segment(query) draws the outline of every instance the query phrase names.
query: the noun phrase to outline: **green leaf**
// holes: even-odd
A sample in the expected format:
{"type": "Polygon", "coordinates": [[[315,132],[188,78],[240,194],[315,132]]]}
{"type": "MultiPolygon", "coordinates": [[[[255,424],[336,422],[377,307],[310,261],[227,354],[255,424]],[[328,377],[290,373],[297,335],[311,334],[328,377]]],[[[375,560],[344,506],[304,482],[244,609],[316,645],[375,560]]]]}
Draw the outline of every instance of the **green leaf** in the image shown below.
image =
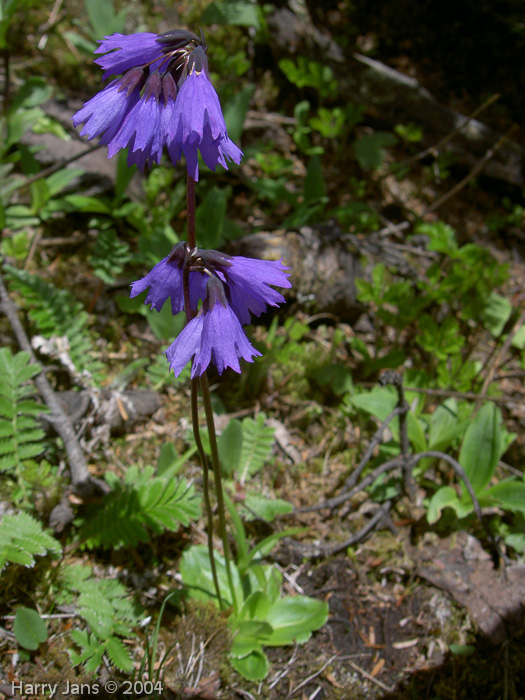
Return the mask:
{"type": "Polygon", "coordinates": [[[245,520],[253,520],[254,517],[258,517],[268,522],[272,522],[277,516],[291,512],[294,506],[289,502],[278,498],[270,498],[259,495],[255,493],[248,493],[245,498],[244,505],[247,510],[245,520]]]}
{"type": "Polygon", "coordinates": [[[256,29],[260,29],[260,24],[257,5],[243,0],[217,0],[209,5],[202,14],[201,21],[205,24],[220,24],[235,25],[253,27],[256,29]]]}
{"type": "Polygon", "coordinates": [[[353,391],[353,387],[352,375],[348,368],[342,364],[337,363],[329,365],[323,367],[313,373],[313,377],[321,387],[329,386],[336,396],[340,396],[353,391]]]}
{"type": "Polygon", "coordinates": [[[218,439],[218,446],[219,454],[222,470],[225,475],[230,475],[238,469],[241,459],[243,440],[243,424],[238,419],[231,419],[227,426],[222,432],[218,439]]]}
{"type": "Polygon", "coordinates": [[[60,289],[27,271],[6,266],[6,271],[9,277],[11,287],[15,289],[23,296],[25,303],[30,309],[29,314],[31,321],[36,325],[38,332],[46,338],[54,336],[66,337],[69,344],[68,353],[76,369],[84,374],[84,381],[96,384],[102,378],[100,373],[102,364],[99,360],[93,359],[94,349],[86,327],[89,321],[88,316],[83,307],[66,289],[60,289]]]}
{"type": "MultiPolygon", "coordinates": [[[[165,303],[161,310],[153,310],[149,311],[145,306],[141,307],[144,311],[141,310],[147,321],[150,328],[158,340],[163,340],[172,339],[178,335],[186,323],[185,313],[181,312],[173,317],[170,303],[165,303]]],[[[166,371],[168,371],[168,366],[166,362],[166,371]]]]}
{"type": "Polygon", "coordinates": [[[240,141],[243,127],[250,100],[255,89],[255,85],[251,84],[247,84],[225,103],[223,110],[224,117],[228,132],[229,138],[236,143],[240,141]]]}
{"type": "Polygon", "coordinates": [[[448,225],[441,221],[437,221],[432,223],[422,223],[418,224],[415,230],[415,235],[424,235],[428,237],[429,241],[428,246],[428,250],[438,252],[448,256],[459,248],[454,230],[448,225]]]}
{"type": "Polygon", "coordinates": [[[242,423],[243,433],[243,438],[241,455],[236,475],[242,485],[248,477],[258,472],[270,458],[274,442],[274,429],[265,425],[266,416],[261,411],[255,421],[250,418],[244,419],[242,423]]]}
{"type": "Polygon", "coordinates": [[[307,203],[317,202],[324,199],[326,194],[325,176],[323,172],[321,158],[317,155],[313,155],[308,165],[306,176],[304,182],[304,188],[303,192],[304,196],[304,201],[307,203]]]}
{"type": "Polygon", "coordinates": [[[430,450],[444,450],[448,448],[454,439],[464,432],[466,425],[464,422],[458,424],[458,411],[456,399],[451,398],[444,401],[442,405],[438,406],[432,415],[430,422],[428,441],[430,450]]]}
{"type": "Polygon", "coordinates": [[[261,681],[267,676],[269,668],[268,660],[265,654],[262,650],[255,650],[242,658],[231,658],[230,662],[235,671],[236,671],[247,680],[254,682],[261,681]]]}
{"type": "Polygon", "coordinates": [[[173,532],[200,516],[200,505],[194,487],[182,478],[176,480],[163,476],[154,477],[154,467],[148,466],[142,471],[132,467],[128,469],[124,482],[117,481],[113,485],[113,492],[105,496],[92,517],[83,524],[79,534],[88,547],[108,547],[117,549],[124,546],[134,547],[140,542],[148,541],[151,536],[150,531],[159,534],[167,530],[173,532]]]}
{"type": "Polygon", "coordinates": [[[471,645],[450,644],[449,648],[452,654],[462,656],[472,656],[475,652],[475,646],[471,645]]]}
{"type": "Polygon", "coordinates": [[[110,215],[112,211],[110,207],[106,202],[99,198],[90,196],[76,194],[68,195],[63,199],[72,207],[73,211],[88,213],[98,213],[110,215]]]}
{"type": "Polygon", "coordinates": [[[29,238],[27,230],[24,229],[15,233],[9,237],[4,238],[0,245],[0,251],[3,256],[7,257],[11,257],[17,260],[23,260],[26,258],[29,251],[29,238]]]}
{"type": "Polygon", "coordinates": [[[427,443],[421,423],[412,411],[408,411],[406,416],[407,420],[407,433],[410,442],[416,452],[423,452],[427,450],[427,443]]]}
{"type": "MultiPolygon", "coordinates": [[[[270,598],[264,591],[256,590],[248,596],[239,614],[239,620],[266,620],[266,618],[270,609],[272,602],[270,598]]],[[[265,634],[271,633],[271,628],[265,631],[265,634]]]]}
{"type": "Polygon", "coordinates": [[[345,402],[350,404],[355,407],[378,418],[380,421],[384,421],[387,417],[394,409],[398,400],[393,389],[386,387],[379,388],[375,387],[372,391],[366,392],[351,396],[346,397],[345,402]]]}
{"type": "Polygon", "coordinates": [[[514,337],[512,341],[512,346],[520,350],[525,350],[525,325],[522,325],[517,332],[514,337]]]}
{"type": "Polygon", "coordinates": [[[61,192],[70,185],[73,181],[81,176],[84,172],[84,170],[76,168],[64,168],[56,172],[47,177],[46,180],[50,196],[55,196],[61,192]]]}
{"type": "Polygon", "coordinates": [[[109,229],[99,232],[93,253],[89,260],[94,269],[94,274],[107,284],[113,284],[131,258],[130,246],[127,242],[119,240],[116,233],[113,229],[109,229]]]}
{"type": "Polygon", "coordinates": [[[500,336],[506,324],[512,315],[513,307],[510,301],[506,298],[493,292],[489,296],[481,313],[481,319],[486,329],[496,338],[500,336]]]}
{"type": "Polygon", "coordinates": [[[46,624],[35,610],[27,608],[18,608],[15,615],[13,630],[18,644],[24,648],[33,651],[39,648],[39,644],[47,640],[48,634],[46,624]]]}
{"type": "Polygon", "coordinates": [[[126,648],[120,639],[116,637],[111,637],[105,641],[105,648],[110,660],[113,665],[121,671],[128,673],[132,671],[133,667],[133,662],[126,648]]]}
{"type": "Polygon", "coordinates": [[[248,544],[245,529],[241,519],[238,514],[233,503],[226,492],[224,494],[225,503],[233,523],[233,529],[237,551],[237,565],[242,576],[243,571],[242,566],[242,562],[247,561],[248,557],[248,544]]]}
{"type": "MultiPolygon", "coordinates": [[[[208,548],[204,545],[195,545],[184,551],[180,565],[180,572],[184,585],[188,587],[190,596],[198,600],[205,601],[213,600],[218,605],[211,569],[208,548]]],[[[228,606],[233,605],[232,596],[230,591],[224,558],[216,551],[214,554],[221,596],[228,606]]],[[[242,604],[244,596],[239,574],[236,566],[232,561],[231,565],[234,590],[238,603],[242,604]]]]}
{"type": "Polygon", "coordinates": [[[439,360],[446,360],[451,355],[459,354],[460,351],[465,344],[465,340],[460,331],[459,322],[454,318],[448,315],[441,323],[437,323],[429,314],[422,314],[419,319],[420,332],[417,341],[424,350],[433,355],[439,360]]]}
{"type": "Polygon", "coordinates": [[[232,192],[231,187],[221,188],[213,186],[207,193],[196,211],[196,224],[200,245],[207,248],[216,249],[220,247],[224,240],[223,232],[228,200],[232,192]]]}
{"type": "Polygon", "coordinates": [[[286,597],[278,601],[271,607],[266,616],[266,620],[274,630],[269,638],[265,640],[264,644],[270,646],[281,646],[296,643],[305,643],[310,637],[312,632],[317,630],[325,624],[328,617],[328,606],[326,602],[303,596],[296,596],[292,597],[286,597]]]}
{"type": "Polygon", "coordinates": [[[428,504],[427,519],[428,523],[432,525],[440,519],[443,509],[460,503],[456,492],[454,488],[450,486],[440,487],[433,495],[428,504]]]}
{"type": "Polygon", "coordinates": [[[470,481],[475,493],[479,494],[489,483],[493,475],[504,447],[501,412],[498,407],[491,403],[486,403],[479,411],[469,425],[462,444],[459,457],[459,461],[465,470],[466,474],[470,481]]]}
{"type": "Polygon", "coordinates": [[[116,180],[115,187],[115,199],[118,201],[122,200],[132,179],[137,172],[137,165],[128,166],[127,161],[127,154],[125,150],[122,150],[118,152],[117,161],[116,180]]]}
{"type": "Polygon", "coordinates": [[[27,109],[37,107],[50,99],[53,93],[53,88],[45,78],[38,76],[31,76],[25,80],[23,84],[19,89],[10,104],[9,108],[10,112],[14,112],[23,108],[27,109]]]}
{"type": "Polygon", "coordinates": [[[357,160],[361,168],[365,170],[371,170],[378,169],[382,164],[385,157],[385,153],[384,148],[392,146],[398,142],[396,138],[391,132],[377,132],[375,133],[363,136],[354,142],[354,152],[357,160]]]}
{"type": "Polygon", "coordinates": [[[98,40],[105,36],[116,33],[124,33],[125,21],[128,11],[126,7],[119,12],[115,13],[112,0],[84,0],[86,9],[92,29],[93,37],[98,40]]]}
{"type": "Polygon", "coordinates": [[[71,137],[69,133],[59,121],[53,117],[45,114],[43,114],[35,123],[32,128],[33,133],[38,134],[51,134],[59,138],[64,141],[70,141],[71,137]]]}
{"type": "Polygon", "coordinates": [[[525,483],[520,481],[513,480],[499,483],[483,492],[483,498],[489,497],[493,501],[499,504],[504,509],[515,512],[525,512],[525,483]]]}

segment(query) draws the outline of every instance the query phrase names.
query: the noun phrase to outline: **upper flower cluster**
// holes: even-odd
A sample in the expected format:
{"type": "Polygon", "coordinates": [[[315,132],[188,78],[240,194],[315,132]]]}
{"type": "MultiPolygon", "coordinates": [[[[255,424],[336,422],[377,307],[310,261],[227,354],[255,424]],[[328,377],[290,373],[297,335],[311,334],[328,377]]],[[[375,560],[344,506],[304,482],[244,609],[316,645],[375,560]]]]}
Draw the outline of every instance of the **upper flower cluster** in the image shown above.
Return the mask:
{"type": "Polygon", "coordinates": [[[173,163],[178,163],[184,153],[189,175],[198,180],[198,150],[208,166],[214,170],[218,163],[227,169],[227,159],[239,164],[243,154],[241,150],[229,139],[218,96],[209,79],[205,41],[187,30],[175,30],[164,34],[140,33],[132,35],[115,34],[104,38],[95,52],[106,54],[95,61],[104,71],[103,78],[123,74],[112,80],[103,90],[85,104],[73,117],[73,125],[85,124],[80,134],[91,139],[100,135],[100,143],[108,145],[109,157],[128,146],[128,165],[136,164],[143,170],[146,164],[159,163],[165,146],[173,163]]]}
{"type": "Polygon", "coordinates": [[[148,275],[132,284],[131,298],[149,289],[145,302],[158,311],[170,296],[173,315],[185,309],[183,289],[183,277],[186,268],[189,279],[189,304],[193,312],[197,310],[198,304],[202,299],[202,304],[197,314],[192,318],[166,352],[170,367],[177,377],[189,360],[193,357],[192,377],[201,376],[212,360],[221,374],[227,366],[240,373],[239,357],[251,362],[260,354],[250,343],[241,326],[250,322],[252,314],[259,317],[270,306],[276,306],[285,301],[284,297],[269,285],[285,288],[292,287],[282,261],[268,261],[228,255],[212,250],[195,249],[190,251],[186,243],[182,242],[174,247],[170,254],[155,266],[148,275]]]}

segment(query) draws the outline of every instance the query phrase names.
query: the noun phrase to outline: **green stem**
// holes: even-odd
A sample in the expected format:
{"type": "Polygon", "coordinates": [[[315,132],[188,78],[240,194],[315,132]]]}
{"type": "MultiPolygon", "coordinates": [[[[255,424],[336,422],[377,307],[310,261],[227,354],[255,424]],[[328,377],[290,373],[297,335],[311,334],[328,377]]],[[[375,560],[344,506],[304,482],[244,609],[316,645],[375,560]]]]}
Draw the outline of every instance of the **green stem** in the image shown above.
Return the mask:
{"type": "Polygon", "coordinates": [[[217,572],[213,544],[213,515],[210,497],[208,460],[201,439],[198,418],[198,407],[197,403],[198,393],[198,379],[192,379],[191,386],[191,407],[193,431],[196,445],[198,449],[203,470],[203,487],[204,501],[207,519],[208,549],[212,576],[219,604],[221,610],[225,608],[221,595],[217,572]]]}
{"type": "Polygon", "coordinates": [[[220,533],[223,544],[226,570],[233,604],[234,614],[238,614],[238,606],[231,569],[231,554],[226,529],[225,506],[217,443],[212,405],[207,376],[205,371],[201,376],[200,381],[206,418],[208,429],[212,463],[218,508],[219,524],[220,533]]]}
{"type": "Polygon", "coordinates": [[[196,212],[195,181],[188,173],[187,178],[187,225],[188,245],[192,251],[196,246],[196,212]]]}
{"type": "MultiPolygon", "coordinates": [[[[203,446],[200,434],[198,411],[198,379],[192,379],[191,386],[191,410],[193,433],[203,470],[203,486],[204,502],[207,520],[208,548],[212,576],[220,608],[224,610],[224,604],[221,595],[217,572],[213,546],[213,515],[210,497],[208,460],[203,446]]],[[[196,207],[195,196],[195,181],[188,174],[187,183],[187,208],[188,230],[188,244],[192,250],[196,245],[195,226],[195,211],[196,207]]],[[[187,324],[191,321],[194,315],[191,309],[190,300],[190,287],[189,280],[190,272],[188,256],[186,256],[183,271],[183,290],[187,324]]]]}

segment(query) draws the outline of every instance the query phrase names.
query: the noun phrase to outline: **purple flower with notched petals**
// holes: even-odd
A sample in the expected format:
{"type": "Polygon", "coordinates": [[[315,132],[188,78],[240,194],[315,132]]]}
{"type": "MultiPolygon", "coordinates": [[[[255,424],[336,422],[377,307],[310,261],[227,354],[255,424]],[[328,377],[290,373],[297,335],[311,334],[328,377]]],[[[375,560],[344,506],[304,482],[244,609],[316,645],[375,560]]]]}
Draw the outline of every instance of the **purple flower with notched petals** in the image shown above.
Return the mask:
{"type": "Polygon", "coordinates": [[[131,296],[135,297],[149,288],[145,302],[155,309],[160,310],[167,299],[171,296],[172,312],[177,313],[185,308],[183,288],[184,269],[188,270],[191,308],[194,312],[202,299],[202,305],[197,315],[188,323],[179,336],[166,352],[171,367],[177,377],[188,361],[193,357],[192,377],[201,375],[212,361],[221,375],[227,366],[240,373],[239,357],[251,362],[261,354],[251,346],[241,326],[250,322],[251,314],[258,315],[266,311],[268,306],[277,306],[286,300],[271,285],[287,288],[291,287],[287,270],[281,261],[268,261],[228,255],[214,250],[190,249],[184,241],[174,247],[169,256],[156,265],[148,275],[132,284],[131,296]]]}
{"type": "Polygon", "coordinates": [[[174,162],[179,160],[183,151],[186,160],[188,172],[194,180],[198,181],[198,152],[199,150],[207,166],[214,171],[218,163],[228,170],[226,161],[231,160],[239,165],[243,152],[229,139],[218,96],[207,75],[207,60],[203,47],[197,47],[192,53],[188,67],[189,74],[181,86],[171,117],[168,128],[172,140],[168,145],[168,152],[174,162]]]}
{"type": "Polygon", "coordinates": [[[142,171],[147,164],[159,163],[165,147],[174,164],[179,162],[183,153],[186,157],[188,173],[198,181],[198,150],[211,170],[219,164],[227,169],[227,159],[239,164],[243,153],[228,137],[218,97],[208,78],[208,69],[205,40],[186,30],[174,30],[164,34],[140,33],[133,35],[116,34],[104,38],[95,53],[106,54],[95,61],[104,71],[103,78],[122,74],[88,102],[73,117],[74,126],[84,124],[81,134],[90,140],[98,136],[102,144],[108,145],[108,156],[111,157],[121,149],[128,148],[128,165],[137,164],[142,171]]]}
{"type": "Polygon", "coordinates": [[[242,324],[250,323],[250,315],[259,316],[267,310],[267,306],[278,306],[285,301],[284,296],[269,285],[290,289],[292,285],[288,278],[287,269],[281,261],[269,261],[236,256],[231,258],[231,266],[224,268],[223,273],[227,281],[231,305],[242,324]]]}
{"type": "Polygon", "coordinates": [[[176,339],[165,352],[175,376],[179,375],[189,360],[193,357],[191,378],[202,375],[212,360],[220,375],[228,366],[240,374],[239,357],[251,363],[254,358],[262,355],[249,342],[235,313],[227,301],[223,284],[218,278],[211,277],[207,284],[207,296],[197,316],[188,323],[176,339]]]}
{"type": "MultiPolygon", "coordinates": [[[[183,287],[183,265],[187,249],[186,242],[181,242],[174,247],[169,255],[161,261],[143,278],[131,284],[130,298],[134,298],[149,288],[145,303],[151,304],[151,308],[160,311],[166,300],[171,297],[172,314],[175,315],[185,309],[183,287]]],[[[201,271],[190,271],[189,279],[190,289],[190,303],[192,310],[197,310],[199,301],[204,298],[206,291],[206,277],[201,271]]]]}

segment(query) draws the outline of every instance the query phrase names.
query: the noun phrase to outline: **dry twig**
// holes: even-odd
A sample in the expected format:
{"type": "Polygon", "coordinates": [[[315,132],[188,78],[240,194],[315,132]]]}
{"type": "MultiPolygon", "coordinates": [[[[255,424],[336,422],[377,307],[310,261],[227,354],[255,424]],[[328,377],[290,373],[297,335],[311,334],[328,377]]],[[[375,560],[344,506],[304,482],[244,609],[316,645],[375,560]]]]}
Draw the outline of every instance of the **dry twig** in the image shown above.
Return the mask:
{"type": "Polygon", "coordinates": [[[71,481],[75,492],[85,497],[91,495],[98,487],[98,482],[92,478],[88,471],[84,455],[76,436],[74,429],[68,417],[64,412],[47,378],[42,366],[36,357],[23,327],[18,317],[17,310],[7,291],[0,273],[0,307],[8,319],[21,349],[29,354],[31,363],[36,365],[41,371],[34,379],[34,383],[51,412],[47,418],[63,441],[67,453],[71,476],[71,481]]]}

